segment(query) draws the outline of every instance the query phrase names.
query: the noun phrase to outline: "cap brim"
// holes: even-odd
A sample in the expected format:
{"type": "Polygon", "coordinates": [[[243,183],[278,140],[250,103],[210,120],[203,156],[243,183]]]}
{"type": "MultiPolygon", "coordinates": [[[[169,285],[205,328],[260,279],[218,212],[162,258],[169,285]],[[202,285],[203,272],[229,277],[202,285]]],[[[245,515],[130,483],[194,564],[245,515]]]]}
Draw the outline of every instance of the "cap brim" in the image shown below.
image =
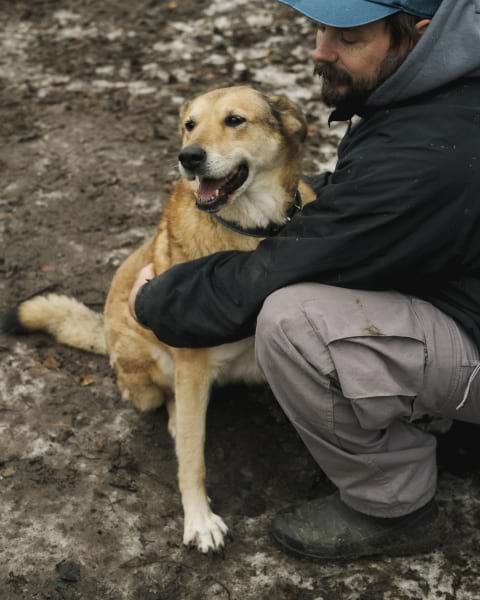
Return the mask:
{"type": "Polygon", "coordinates": [[[390,7],[365,0],[278,0],[309,18],[317,22],[331,27],[344,28],[356,27],[377,21],[399,12],[399,9],[390,7]]]}

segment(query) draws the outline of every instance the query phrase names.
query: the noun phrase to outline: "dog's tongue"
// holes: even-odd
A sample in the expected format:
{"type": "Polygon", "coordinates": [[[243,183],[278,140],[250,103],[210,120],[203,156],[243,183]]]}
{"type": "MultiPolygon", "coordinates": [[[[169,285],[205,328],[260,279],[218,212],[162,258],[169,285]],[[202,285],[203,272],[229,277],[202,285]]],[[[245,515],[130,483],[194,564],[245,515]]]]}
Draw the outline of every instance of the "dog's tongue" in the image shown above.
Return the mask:
{"type": "Polygon", "coordinates": [[[217,179],[212,179],[202,178],[198,189],[197,194],[199,200],[205,202],[209,201],[214,196],[216,191],[220,189],[225,183],[227,178],[217,179]]]}

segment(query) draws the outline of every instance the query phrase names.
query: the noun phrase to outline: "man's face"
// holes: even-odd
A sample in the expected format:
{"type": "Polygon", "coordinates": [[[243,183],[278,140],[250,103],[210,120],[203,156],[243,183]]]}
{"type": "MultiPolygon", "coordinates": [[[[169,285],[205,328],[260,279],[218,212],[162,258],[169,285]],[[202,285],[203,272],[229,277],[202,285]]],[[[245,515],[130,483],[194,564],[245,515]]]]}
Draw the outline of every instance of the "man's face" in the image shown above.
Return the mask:
{"type": "Polygon", "coordinates": [[[315,65],[315,73],[323,77],[322,98],[327,105],[338,108],[344,106],[356,108],[362,105],[371,93],[397,69],[404,60],[408,52],[407,48],[391,47],[390,35],[384,20],[349,29],[335,28],[321,25],[317,32],[316,47],[312,54],[315,65]]]}

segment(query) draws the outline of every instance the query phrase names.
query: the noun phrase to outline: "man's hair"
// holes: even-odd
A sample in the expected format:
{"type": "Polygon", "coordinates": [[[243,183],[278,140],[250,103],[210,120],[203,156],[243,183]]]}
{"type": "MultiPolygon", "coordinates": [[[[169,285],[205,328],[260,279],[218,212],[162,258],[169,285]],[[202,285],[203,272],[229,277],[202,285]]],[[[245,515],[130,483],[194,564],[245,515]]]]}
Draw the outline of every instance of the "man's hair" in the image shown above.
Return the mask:
{"type": "Polygon", "coordinates": [[[397,48],[405,43],[410,47],[414,46],[420,38],[420,35],[415,26],[422,18],[402,12],[398,12],[386,18],[386,26],[387,30],[390,34],[392,48],[397,48]]]}

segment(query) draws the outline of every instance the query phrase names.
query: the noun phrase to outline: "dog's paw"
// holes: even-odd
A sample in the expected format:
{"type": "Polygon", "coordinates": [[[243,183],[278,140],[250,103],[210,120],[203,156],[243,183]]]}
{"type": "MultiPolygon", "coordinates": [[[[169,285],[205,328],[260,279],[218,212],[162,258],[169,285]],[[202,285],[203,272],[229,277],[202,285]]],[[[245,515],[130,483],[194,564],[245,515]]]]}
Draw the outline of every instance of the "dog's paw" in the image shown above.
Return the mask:
{"type": "Polygon", "coordinates": [[[221,552],[224,546],[224,539],[228,529],[222,518],[210,511],[205,516],[197,515],[185,520],[185,528],[183,541],[183,545],[196,547],[201,552],[205,554],[211,552],[221,552]]]}

